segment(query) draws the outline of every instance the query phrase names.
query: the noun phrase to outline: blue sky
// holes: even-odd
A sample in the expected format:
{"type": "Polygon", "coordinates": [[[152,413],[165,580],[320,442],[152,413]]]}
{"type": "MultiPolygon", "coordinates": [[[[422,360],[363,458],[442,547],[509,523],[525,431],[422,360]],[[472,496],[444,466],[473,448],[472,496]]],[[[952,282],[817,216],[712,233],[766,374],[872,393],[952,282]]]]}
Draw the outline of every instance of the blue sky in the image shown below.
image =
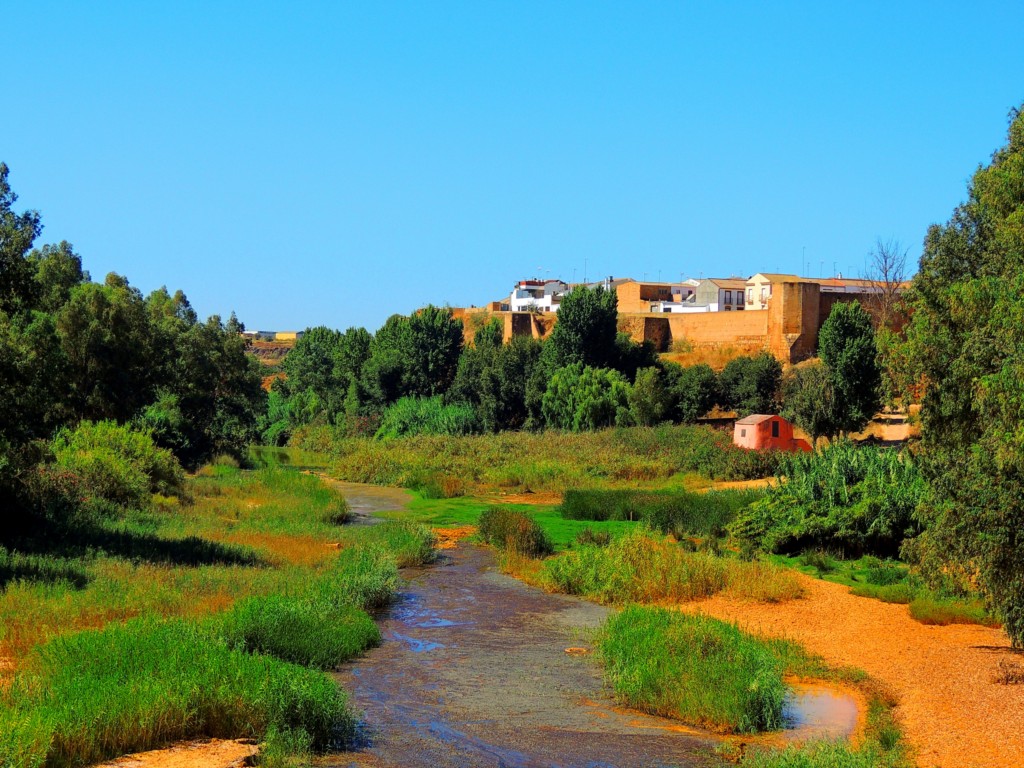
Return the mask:
{"type": "Polygon", "coordinates": [[[927,225],[948,219],[971,174],[1005,139],[1008,110],[1024,102],[1023,3],[492,3],[132,3],[0,2],[4,29],[4,115],[0,122],[0,159],[8,163],[20,206],[42,211],[45,242],[71,240],[96,279],[116,270],[145,292],[162,285],[183,289],[201,314],[237,312],[250,329],[297,329],[312,325],[378,327],[388,315],[431,303],[461,305],[497,299],[521,276],[672,278],[765,272],[860,273],[876,238],[896,237],[917,257],[927,225]]]}

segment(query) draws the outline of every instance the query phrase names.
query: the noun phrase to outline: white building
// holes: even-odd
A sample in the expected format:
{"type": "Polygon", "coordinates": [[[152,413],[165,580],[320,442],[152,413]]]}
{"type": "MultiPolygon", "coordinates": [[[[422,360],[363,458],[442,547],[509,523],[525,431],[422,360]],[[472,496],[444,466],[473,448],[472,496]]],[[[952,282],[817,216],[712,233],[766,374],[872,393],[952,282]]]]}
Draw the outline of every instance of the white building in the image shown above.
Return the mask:
{"type": "Polygon", "coordinates": [[[509,303],[510,310],[514,312],[532,311],[549,312],[557,312],[562,297],[569,289],[569,285],[560,280],[535,280],[521,280],[515,286],[510,296],[509,303]]]}

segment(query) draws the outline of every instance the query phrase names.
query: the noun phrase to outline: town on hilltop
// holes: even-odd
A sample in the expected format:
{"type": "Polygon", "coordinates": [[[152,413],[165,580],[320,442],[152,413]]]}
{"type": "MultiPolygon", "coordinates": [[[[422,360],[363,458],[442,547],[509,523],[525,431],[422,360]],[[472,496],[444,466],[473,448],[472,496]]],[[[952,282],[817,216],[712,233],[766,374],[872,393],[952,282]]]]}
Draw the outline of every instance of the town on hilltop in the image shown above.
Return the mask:
{"type": "Polygon", "coordinates": [[[746,279],[741,277],[688,279],[675,282],[645,281],[609,276],[597,282],[569,283],[559,279],[524,279],[517,282],[508,297],[482,305],[454,310],[457,316],[492,315],[503,319],[505,341],[522,334],[544,339],[554,326],[562,298],[577,285],[616,292],[620,330],[638,342],[651,342],[660,353],[682,344],[689,348],[728,348],[736,354],[751,354],[767,350],[783,363],[796,363],[816,355],[819,329],[836,303],[855,300],[867,305],[887,294],[901,291],[906,285],[878,280],[846,278],[840,274],[830,278],[808,278],[790,274],[758,273],[746,279]]]}

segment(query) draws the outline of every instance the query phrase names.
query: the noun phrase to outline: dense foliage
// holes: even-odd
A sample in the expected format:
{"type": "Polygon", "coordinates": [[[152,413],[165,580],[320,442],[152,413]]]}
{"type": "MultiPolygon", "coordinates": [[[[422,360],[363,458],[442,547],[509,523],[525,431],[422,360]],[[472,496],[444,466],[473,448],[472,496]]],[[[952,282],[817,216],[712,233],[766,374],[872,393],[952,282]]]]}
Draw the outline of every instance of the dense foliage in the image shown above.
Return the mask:
{"type": "MultiPolygon", "coordinates": [[[[123,277],[112,273],[101,283],[92,282],[70,243],[34,247],[43,227],[37,212],[15,212],[16,196],[8,184],[8,167],[0,162],[0,515],[8,531],[25,522],[25,514],[67,511],[84,487],[88,495],[101,484],[120,501],[138,500],[145,483],[129,477],[128,466],[137,460],[140,443],[150,440],[186,467],[194,467],[222,452],[242,457],[247,446],[258,436],[257,424],[266,406],[257,364],[246,355],[241,325],[233,316],[225,323],[216,315],[201,323],[184,294],[160,289],[145,297],[123,277]],[[62,434],[52,446],[45,445],[59,430],[62,434]],[[75,428],[82,422],[98,422],[94,427],[75,428]],[[142,434],[129,436],[125,424],[142,434]]],[[[169,463],[161,475],[174,475],[169,463]]]]}
{"type": "Polygon", "coordinates": [[[915,514],[917,506],[925,491],[925,484],[919,468],[909,455],[889,449],[855,446],[848,441],[839,441],[817,452],[792,454],[784,459],[779,470],[779,481],[769,489],[766,496],[741,512],[729,528],[734,534],[768,551],[789,553],[818,548],[850,556],[868,553],[883,556],[896,556],[904,540],[921,532],[915,514]]]}
{"type": "Polygon", "coordinates": [[[919,550],[933,573],[957,573],[980,584],[999,612],[1015,645],[1024,646],[1024,505],[1024,430],[1024,285],[1024,113],[1014,111],[1006,145],[994,153],[990,164],[977,170],[968,187],[968,199],[956,209],[947,224],[930,227],[909,299],[913,311],[906,342],[894,357],[904,364],[902,380],[908,392],[921,385],[922,462],[931,487],[922,511],[929,525],[919,550]]]}

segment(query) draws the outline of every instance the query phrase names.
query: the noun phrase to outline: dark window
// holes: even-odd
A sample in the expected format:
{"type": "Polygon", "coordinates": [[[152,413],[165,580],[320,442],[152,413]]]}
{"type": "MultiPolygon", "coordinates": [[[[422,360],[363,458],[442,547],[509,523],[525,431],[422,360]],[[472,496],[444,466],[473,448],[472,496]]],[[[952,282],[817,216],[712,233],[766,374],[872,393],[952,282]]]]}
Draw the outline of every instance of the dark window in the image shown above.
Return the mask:
{"type": "Polygon", "coordinates": [[[774,439],[779,437],[779,421],[771,421],[771,434],[774,439]]]}
{"type": "Polygon", "coordinates": [[[745,428],[741,428],[740,435],[742,437],[746,437],[746,432],[745,428]]]}

